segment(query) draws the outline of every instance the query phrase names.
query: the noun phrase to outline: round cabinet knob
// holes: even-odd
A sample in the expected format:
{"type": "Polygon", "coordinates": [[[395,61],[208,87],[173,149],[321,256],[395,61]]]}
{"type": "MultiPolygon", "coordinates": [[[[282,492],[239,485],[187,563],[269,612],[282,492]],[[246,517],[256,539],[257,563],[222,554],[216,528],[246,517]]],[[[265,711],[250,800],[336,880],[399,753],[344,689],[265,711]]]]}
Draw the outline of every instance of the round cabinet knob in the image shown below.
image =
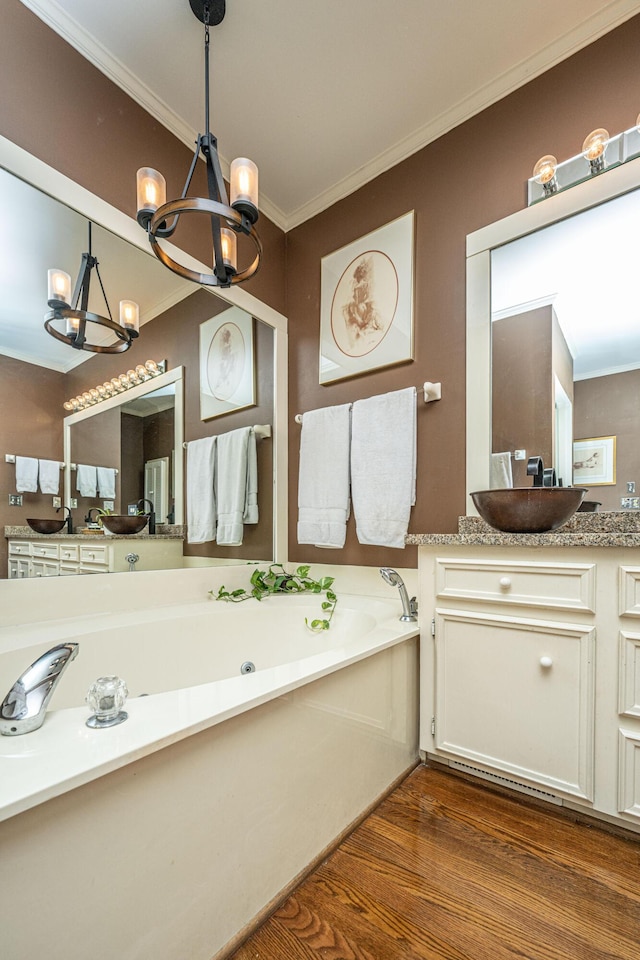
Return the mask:
{"type": "Polygon", "coordinates": [[[511,578],[505,576],[500,578],[499,583],[501,588],[506,589],[510,588],[511,586],[511,578]]]}
{"type": "Polygon", "coordinates": [[[540,665],[544,668],[549,668],[552,666],[553,662],[552,658],[548,656],[542,656],[540,659],[540,665]]]}

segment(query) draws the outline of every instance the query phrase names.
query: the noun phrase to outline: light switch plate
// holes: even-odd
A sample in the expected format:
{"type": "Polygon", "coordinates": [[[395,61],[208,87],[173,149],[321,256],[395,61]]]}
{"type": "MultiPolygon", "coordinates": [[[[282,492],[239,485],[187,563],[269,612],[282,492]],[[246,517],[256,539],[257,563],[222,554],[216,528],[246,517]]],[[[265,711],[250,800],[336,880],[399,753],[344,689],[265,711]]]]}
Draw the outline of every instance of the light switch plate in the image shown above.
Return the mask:
{"type": "Polygon", "coordinates": [[[21,494],[9,494],[9,506],[23,506],[23,498],[21,494]]]}
{"type": "Polygon", "coordinates": [[[60,509],[62,505],[62,502],[60,497],[56,496],[54,496],[52,500],[52,504],[54,509],[60,509]]]}

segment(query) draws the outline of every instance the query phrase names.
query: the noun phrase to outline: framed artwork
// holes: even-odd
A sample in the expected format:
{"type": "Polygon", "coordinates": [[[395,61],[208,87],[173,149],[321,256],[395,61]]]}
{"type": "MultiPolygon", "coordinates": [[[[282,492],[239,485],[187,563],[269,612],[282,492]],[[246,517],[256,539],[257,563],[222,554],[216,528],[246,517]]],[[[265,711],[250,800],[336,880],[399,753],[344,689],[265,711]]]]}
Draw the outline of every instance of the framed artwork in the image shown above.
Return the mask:
{"type": "Polygon", "coordinates": [[[593,486],[598,485],[612,485],[616,483],[616,436],[608,436],[578,440],[573,442],[573,485],[593,486]]]}
{"type": "Polygon", "coordinates": [[[254,346],[253,341],[253,317],[238,307],[231,307],[220,314],[200,324],[200,416],[203,421],[255,404],[254,346]]]}
{"type": "Polygon", "coordinates": [[[413,275],[414,211],[407,214],[326,256],[321,260],[321,305],[319,382],[323,384],[344,379],[377,369],[413,360],[413,275]]]}

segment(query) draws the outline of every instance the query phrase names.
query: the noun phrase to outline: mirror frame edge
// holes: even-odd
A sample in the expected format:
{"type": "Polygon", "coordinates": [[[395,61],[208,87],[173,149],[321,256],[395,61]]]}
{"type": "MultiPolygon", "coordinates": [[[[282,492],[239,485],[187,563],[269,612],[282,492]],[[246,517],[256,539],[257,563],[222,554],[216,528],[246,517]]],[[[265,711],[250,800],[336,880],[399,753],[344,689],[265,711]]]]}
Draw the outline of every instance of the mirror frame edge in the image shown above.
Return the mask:
{"type": "Polygon", "coordinates": [[[478,515],[469,492],[489,487],[489,455],[491,451],[491,253],[493,249],[622,195],[640,187],[640,157],[582,183],[473,232],[467,236],[466,357],[466,515],[478,515]]]}
{"type": "MultiPolygon", "coordinates": [[[[245,290],[236,286],[228,289],[208,290],[221,299],[244,310],[274,329],[274,421],[272,426],[273,460],[273,557],[275,562],[286,564],[288,557],[288,349],[287,318],[245,290]]],[[[63,203],[150,255],[146,237],[135,219],[124,213],[0,134],[0,166],[10,173],[63,203]]],[[[169,255],[179,258],[197,272],[208,272],[207,266],[170,244],[166,244],[169,255]]]]}

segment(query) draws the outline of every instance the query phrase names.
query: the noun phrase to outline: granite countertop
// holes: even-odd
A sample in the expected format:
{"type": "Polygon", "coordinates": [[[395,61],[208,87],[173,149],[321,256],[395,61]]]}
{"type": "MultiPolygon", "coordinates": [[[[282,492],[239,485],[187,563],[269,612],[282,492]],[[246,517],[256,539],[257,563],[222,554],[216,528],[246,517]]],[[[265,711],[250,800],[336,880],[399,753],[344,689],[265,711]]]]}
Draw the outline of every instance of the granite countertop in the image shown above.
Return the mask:
{"type": "Polygon", "coordinates": [[[563,526],[552,532],[537,534],[503,533],[492,528],[477,516],[459,517],[457,534],[408,534],[405,539],[406,545],[457,546],[523,546],[544,547],[548,546],[563,547],[640,547],[640,512],[636,511],[577,513],[563,526]]]}
{"type": "Polygon", "coordinates": [[[146,528],[141,533],[125,535],[106,534],[101,531],[76,532],[71,534],[61,531],[55,534],[38,534],[26,525],[22,526],[18,525],[4,527],[4,533],[5,539],[20,539],[39,540],[62,539],[66,541],[95,541],[126,540],[183,540],[186,535],[186,528],[182,525],[169,525],[157,524],[155,534],[151,535],[146,528]]]}

